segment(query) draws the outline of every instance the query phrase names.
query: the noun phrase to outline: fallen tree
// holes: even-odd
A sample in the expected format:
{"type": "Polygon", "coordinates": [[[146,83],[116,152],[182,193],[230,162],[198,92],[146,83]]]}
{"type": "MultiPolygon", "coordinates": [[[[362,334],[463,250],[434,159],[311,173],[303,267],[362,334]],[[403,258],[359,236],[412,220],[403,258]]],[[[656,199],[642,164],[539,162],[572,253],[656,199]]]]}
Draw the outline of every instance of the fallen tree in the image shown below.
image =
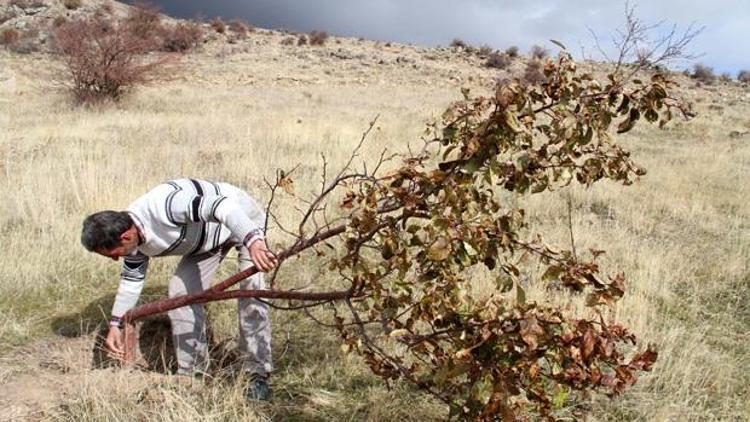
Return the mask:
{"type": "Polygon", "coordinates": [[[529,195],[562,189],[573,183],[589,186],[606,179],[629,185],[646,173],[613,138],[611,128],[623,134],[642,121],[665,125],[676,111],[688,117],[690,110],[670,93],[676,85],[667,74],[649,70],[647,80],[635,79],[645,73],[643,67],[625,65],[620,59],[604,83],[579,70],[566,50],[544,64],[544,81],[531,87],[518,81],[501,81],[492,97],[472,96],[468,91],[445,111],[442,123],[430,125],[419,151],[390,155],[385,150],[371,169],[354,170],[353,164],[376,121],[372,122],[342,170],[329,179],[324,158],[322,188],[312,199],[297,198],[305,205],[298,226],[292,230],[275,219],[272,202],[279,189],[290,193],[293,173],[279,173],[271,188],[268,212],[277,229],[294,239],[289,247],[278,254],[279,265],[270,278],[270,290],[226,290],[257,270],[251,267],[204,292],[140,306],[125,314],[127,361],[135,359],[136,319],[185,305],[241,297],[289,300],[288,309],[302,309],[319,323],[337,331],[346,350],[360,355],[374,373],[386,380],[405,379],[449,405],[452,417],[486,420],[516,420],[531,414],[551,418],[569,395],[598,389],[614,396],[636,382],[638,371],[650,371],[658,355],[653,345],[637,349],[635,336],[620,324],[604,319],[604,312],[626,293],[624,274],[601,277],[596,259],[602,251],[591,251],[590,257],[546,244],[541,235],[526,232],[525,211],[501,195],[529,195]],[[280,288],[275,279],[289,258],[313,250],[329,271],[336,273],[344,288],[312,292],[280,288]],[[593,317],[571,316],[558,307],[526,301],[524,286],[528,282],[586,295],[593,317]],[[472,272],[480,267],[496,280],[494,292],[477,292],[472,285],[472,272]],[[522,261],[543,267],[534,281],[522,261]],[[307,311],[313,305],[325,309],[326,320],[307,311]]]}

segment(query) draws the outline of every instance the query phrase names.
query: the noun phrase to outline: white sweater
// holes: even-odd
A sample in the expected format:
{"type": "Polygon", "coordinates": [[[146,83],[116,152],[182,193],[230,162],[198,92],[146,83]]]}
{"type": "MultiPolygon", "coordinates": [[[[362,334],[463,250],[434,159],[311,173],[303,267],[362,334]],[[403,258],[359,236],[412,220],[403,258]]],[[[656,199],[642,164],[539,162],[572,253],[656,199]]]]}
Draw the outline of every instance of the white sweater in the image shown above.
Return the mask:
{"type": "Polygon", "coordinates": [[[230,242],[234,245],[249,244],[264,236],[263,229],[266,217],[261,207],[244,191],[230,184],[194,179],[176,179],[159,185],[133,202],[127,209],[139,232],[142,241],[133,255],[124,258],[120,282],[112,312],[113,324],[119,323],[123,315],[136,304],[142,290],[150,257],[170,255],[191,255],[211,251],[230,242]]]}

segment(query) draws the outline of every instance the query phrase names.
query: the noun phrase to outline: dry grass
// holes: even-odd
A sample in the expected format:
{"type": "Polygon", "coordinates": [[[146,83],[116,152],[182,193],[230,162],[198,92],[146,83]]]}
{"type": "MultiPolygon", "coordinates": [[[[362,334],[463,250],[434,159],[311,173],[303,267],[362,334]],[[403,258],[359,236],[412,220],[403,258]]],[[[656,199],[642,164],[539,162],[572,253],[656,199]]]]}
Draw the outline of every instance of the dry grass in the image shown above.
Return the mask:
{"type": "MultiPolygon", "coordinates": [[[[242,384],[229,370],[218,371],[219,379],[199,390],[178,386],[171,377],[151,372],[93,369],[90,365],[97,325],[106,318],[116,287],[118,265],[85,252],[78,242],[80,223],[86,214],[104,208],[122,208],[151,186],[169,178],[187,175],[234,182],[267,201],[262,178],[272,178],[276,168],[302,164],[295,182],[298,193],[318,187],[321,152],[335,165],[341,163],[375,114],[381,115],[365,156],[386,147],[403,152],[408,141],[417,141],[426,121],[437,116],[450,99],[460,96],[454,76],[484,72],[480,67],[423,58],[416,49],[396,53],[416,58],[419,69],[384,67],[359,73],[357,64],[331,62],[326,54],[299,57],[295,50],[279,45],[283,35],[269,36],[254,54],[215,54],[211,49],[187,59],[181,76],[159,86],[145,87],[119,105],[93,110],[73,109],[64,93],[45,83],[53,65],[36,57],[1,56],[9,65],[0,72],[0,162],[5,200],[0,203],[0,259],[4,264],[0,285],[0,393],[19,390],[24,377],[60,384],[54,399],[38,403],[24,396],[0,394],[1,417],[30,415],[51,420],[177,420],[437,420],[445,417],[445,409],[400,382],[388,389],[354,358],[341,355],[336,338],[298,313],[274,312],[275,397],[269,404],[247,405],[241,397],[242,384]]],[[[560,244],[568,244],[566,195],[571,195],[576,248],[606,249],[606,270],[623,269],[629,278],[628,293],[616,311],[616,318],[659,347],[660,357],[655,370],[615,402],[598,397],[592,402],[593,420],[740,420],[750,418],[750,361],[748,331],[750,320],[749,221],[750,145],[747,138],[729,138],[729,131],[750,131],[748,93],[733,87],[722,100],[712,91],[694,92],[700,117],[688,124],[678,122],[665,131],[642,127],[623,140],[650,172],[638,185],[628,188],[610,184],[528,199],[530,222],[560,244]]],[[[210,309],[218,342],[231,346],[236,329],[232,304],[214,304],[210,309]]],[[[163,294],[175,259],[156,260],[150,271],[146,301],[163,294]]],[[[529,297],[564,302],[572,312],[582,312],[579,299],[555,296],[531,285],[529,297]]],[[[296,262],[289,275],[305,274],[315,265],[309,259],[296,262]]],[[[280,209],[283,220],[294,221],[294,210],[280,209]]],[[[362,48],[352,39],[344,48],[362,48]]],[[[483,90],[477,75],[474,90],[483,90]]],[[[225,264],[222,275],[234,269],[225,264]]]]}

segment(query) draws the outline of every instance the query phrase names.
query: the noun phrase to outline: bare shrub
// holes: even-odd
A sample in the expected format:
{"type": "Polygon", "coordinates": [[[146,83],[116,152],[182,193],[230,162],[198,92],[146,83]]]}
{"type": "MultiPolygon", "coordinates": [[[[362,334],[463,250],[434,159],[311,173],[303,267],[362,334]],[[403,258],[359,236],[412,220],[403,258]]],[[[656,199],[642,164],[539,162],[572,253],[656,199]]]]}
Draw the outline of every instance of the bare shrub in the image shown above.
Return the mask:
{"type": "Polygon", "coordinates": [[[507,68],[512,62],[511,57],[504,53],[495,52],[490,55],[485,63],[485,66],[490,68],[503,69],[507,68]]]}
{"type": "Polygon", "coordinates": [[[742,70],[740,71],[739,71],[737,76],[737,80],[742,83],[750,83],[750,70],[742,70]]]}
{"type": "Polygon", "coordinates": [[[128,15],[125,21],[129,28],[129,32],[143,39],[150,39],[159,35],[162,30],[161,16],[158,8],[148,3],[141,1],[136,1],[129,10],[128,15]]]}
{"type": "Polygon", "coordinates": [[[75,10],[81,7],[83,2],[81,1],[83,0],[63,0],[63,4],[66,9],[71,10],[75,10]]]}
{"type": "Polygon", "coordinates": [[[702,63],[698,63],[694,65],[693,72],[691,76],[701,82],[708,84],[712,83],[716,78],[713,68],[702,63]]]}
{"type": "Polygon", "coordinates": [[[537,45],[534,45],[531,50],[530,54],[533,59],[541,60],[545,58],[549,55],[549,51],[545,48],[541,46],[537,45]]]}
{"type": "Polygon", "coordinates": [[[182,53],[190,51],[198,45],[203,37],[203,29],[201,25],[195,22],[189,22],[187,23],[180,23],[171,27],[167,27],[163,28],[161,36],[162,42],[161,51],[174,52],[182,53]]]}
{"type": "Polygon", "coordinates": [[[297,39],[297,45],[299,46],[303,46],[308,44],[308,39],[306,35],[304,34],[300,34],[297,39]]]}
{"type": "Polygon", "coordinates": [[[727,83],[732,82],[732,77],[730,73],[726,72],[725,72],[721,74],[719,78],[722,82],[727,83]]]}
{"type": "Polygon", "coordinates": [[[289,37],[285,37],[280,43],[281,45],[288,46],[294,45],[295,41],[295,38],[291,36],[289,37]]]}
{"type": "Polygon", "coordinates": [[[537,60],[533,60],[528,62],[524,72],[523,79],[527,84],[535,85],[543,82],[546,78],[543,72],[543,67],[541,61],[537,60]]]}
{"type": "Polygon", "coordinates": [[[516,46],[515,45],[508,47],[505,51],[505,52],[509,57],[513,58],[517,58],[519,55],[519,48],[516,46]]]}
{"type": "Polygon", "coordinates": [[[329,34],[325,31],[312,31],[309,35],[309,41],[310,45],[317,46],[323,46],[329,38],[329,34]]]}
{"type": "Polygon", "coordinates": [[[133,27],[127,22],[114,22],[99,14],[83,20],[67,22],[55,31],[56,45],[64,62],[71,90],[77,100],[83,103],[96,103],[106,100],[118,100],[129,89],[157,78],[161,69],[170,59],[165,57],[148,59],[143,55],[154,49],[153,39],[145,39],[133,31],[133,27]]]}
{"type": "Polygon", "coordinates": [[[226,32],[226,26],[224,22],[219,18],[216,18],[210,22],[210,26],[218,33],[223,34],[226,32]]]}

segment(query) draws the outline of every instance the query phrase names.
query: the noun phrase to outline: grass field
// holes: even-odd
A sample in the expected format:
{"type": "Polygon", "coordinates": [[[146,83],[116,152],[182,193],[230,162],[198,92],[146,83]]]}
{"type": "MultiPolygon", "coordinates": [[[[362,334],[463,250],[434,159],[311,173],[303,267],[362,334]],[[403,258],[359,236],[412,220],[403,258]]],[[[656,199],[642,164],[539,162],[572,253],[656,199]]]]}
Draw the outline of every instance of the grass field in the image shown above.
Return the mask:
{"type": "MultiPolygon", "coordinates": [[[[379,114],[378,126],[369,139],[363,157],[372,157],[383,148],[401,152],[418,139],[427,122],[437,117],[465,84],[486,93],[493,74],[465,60],[449,60],[409,47],[387,49],[349,39],[325,49],[344,48],[370,56],[382,55],[388,64],[364,67],[298,47],[280,48],[281,35],[267,35],[244,46],[214,47],[186,58],[167,81],[137,90],[120,104],[91,110],[72,107],[66,92],[49,79],[60,68],[47,57],[0,54],[0,160],[4,198],[0,205],[0,386],[0,419],[87,420],[182,420],[441,420],[448,410],[407,385],[396,383],[390,390],[354,357],[341,354],[336,337],[299,313],[274,311],[274,400],[260,405],[245,404],[242,381],[219,369],[215,382],[187,387],[158,371],[133,371],[93,367],[96,334],[108,317],[120,268],[112,261],[87,253],[79,243],[80,223],[87,214],[100,209],[121,209],[152,186],[170,178],[189,176],[233,182],[265,201],[269,197],[262,178],[273,178],[275,169],[301,165],[294,182],[299,193],[318,187],[322,152],[333,167],[342,164],[370,121],[379,114]],[[407,66],[395,65],[395,57],[407,57],[407,66]]],[[[604,272],[624,271],[628,278],[627,293],[616,309],[616,318],[660,350],[655,369],[624,395],[614,400],[596,396],[591,403],[591,420],[750,420],[750,182],[750,98],[750,89],[723,85],[695,89],[689,81],[685,91],[700,115],[691,122],[675,121],[665,130],[641,126],[621,140],[650,172],[632,188],[608,183],[525,199],[532,225],[562,245],[569,245],[566,200],[570,196],[576,248],[606,249],[604,272]]],[[[231,349],[236,331],[233,303],[210,306],[216,342],[223,349],[231,349]]],[[[143,301],[163,296],[176,260],[165,258],[152,263],[143,301]]],[[[531,299],[560,301],[577,313],[580,303],[531,286],[531,299]]],[[[307,274],[316,262],[297,260],[287,275],[307,274]]],[[[279,205],[282,220],[294,221],[296,213],[279,205]]],[[[225,264],[220,275],[230,274],[235,267],[225,264]]],[[[271,243],[284,240],[271,231],[271,243]]],[[[162,339],[166,330],[154,323],[162,339]]]]}

